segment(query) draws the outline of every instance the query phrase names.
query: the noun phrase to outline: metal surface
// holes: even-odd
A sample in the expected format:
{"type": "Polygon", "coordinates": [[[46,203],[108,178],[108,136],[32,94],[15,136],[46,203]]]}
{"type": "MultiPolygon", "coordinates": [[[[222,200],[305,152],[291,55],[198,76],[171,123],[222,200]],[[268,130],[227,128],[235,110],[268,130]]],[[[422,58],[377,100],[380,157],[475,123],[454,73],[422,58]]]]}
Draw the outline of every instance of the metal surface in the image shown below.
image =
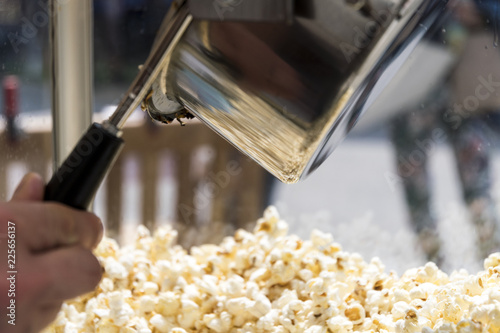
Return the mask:
{"type": "Polygon", "coordinates": [[[92,35],[93,37],[92,0],[66,1],[50,0],[50,6],[52,14],[50,24],[51,71],[51,83],[54,147],[54,159],[55,167],[59,167],[91,123],[92,112],[93,56],[92,35]]]}
{"type": "Polygon", "coordinates": [[[382,90],[437,16],[445,7],[446,1],[434,0],[380,1],[364,1],[361,5],[335,0],[296,1],[292,23],[244,22],[229,22],[218,20],[194,20],[175,48],[171,60],[159,78],[160,91],[154,94],[165,94],[170,101],[176,101],[285,183],[294,183],[316,169],[328,156],[354,125],[361,114],[382,90]]]}
{"type": "Polygon", "coordinates": [[[189,0],[190,12],[195,19],[216,20],[259,21],[278,22],[276,21],[288,22],[293,19],[293,10],[294,0],[253,0],[249,1],[239,0],[216,0],[212,1],[200,0],[189,0]]]}
{"type": "Polygon", "coordinates": [[[129,116],[143,100],[161,71],[167,64],[170,58],[173,48],[189,25],[192,19],[186,6],[182,4],[180,8],[174,8],[177,12],[175,16],[163,30],[147,60],[141,68],[139,73],[108,122],[104,124],[109,130],[113,128],[121,129],[129,116]]]}

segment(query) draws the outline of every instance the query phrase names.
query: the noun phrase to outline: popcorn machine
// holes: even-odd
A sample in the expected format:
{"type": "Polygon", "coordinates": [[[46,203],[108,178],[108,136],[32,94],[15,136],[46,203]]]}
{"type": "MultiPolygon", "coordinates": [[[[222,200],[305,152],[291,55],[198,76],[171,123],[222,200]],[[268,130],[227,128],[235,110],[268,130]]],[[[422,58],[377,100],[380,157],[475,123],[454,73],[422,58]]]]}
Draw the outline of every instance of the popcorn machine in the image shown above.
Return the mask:
{"type": "Polygon", "coordinates": [[[311,173],[323,162],[385,86],[416,44],[444,10],[447,1],[429,0],[306,0],[257,0],[251,1],[231,0],[201,1],[174,1],[166,16],[150,55],[113,115],[104,124],[93,124],[47,185],[45,199],[58,201],[80,209],[88,207],[99,185],[123,144],[120,130],[131,113],[141,104],[152,118],[166,123],[195,116],[284,182],[294,183],[311,173]]]}

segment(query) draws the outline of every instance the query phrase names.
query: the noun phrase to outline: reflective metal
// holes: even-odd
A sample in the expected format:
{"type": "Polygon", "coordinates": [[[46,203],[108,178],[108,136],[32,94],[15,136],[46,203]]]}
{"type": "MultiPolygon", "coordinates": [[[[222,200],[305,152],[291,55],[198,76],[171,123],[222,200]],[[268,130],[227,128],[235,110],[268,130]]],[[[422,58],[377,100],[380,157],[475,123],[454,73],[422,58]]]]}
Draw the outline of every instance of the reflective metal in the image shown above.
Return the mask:
{"type": "Polygon", "coordinates": [[[50,32],[51,64],[51,84],[54,144],[54,168],[62,163],[91,123],[93,96],[92,92],[93,80],[93,33],[92,0],[70,1],[62,1],[50,0],[50,7],[51,11],[50,32]]]}
{"type": "Polygon", "coordinates": [[[157,109],[168,114],[183,106],[235,146],[259,163],[283,182],[294,183],[316,169],[328,156],[356,122],[358,118],[390,80],[401,64],[446,5],[446,1],[435,0],[375,1],[308,0],[295,2],[292,20],[270,23],[267,18],[257,22],[222,20],[194,20],[174,49],[170,60],[155,83],[153,100],[162,98],[175,103],[158,103],[157,109]]]}
{"type": "Polygon", "coordinates": [[[153,49],[148,58],[141,68],[133,83],[119,104],[116,110],[105,125],[109,128],[113,127],[118,130],[122,128],[126,120],[146,96],[151,87],[163,68],[167,65],[174,47],[177,43],[189,25],[192,19],[186,6],[179,7],[175,5],[183,2],[177,2],[173,5],[175,12],[174,18],[169,17],[168,24],[161,32],[153,49]]]}
{"type": "Polygon", "coordinates": [[[254,0],[250,1],[238,0],[216,0],[212,1],[200,0],[190,0],[189,5],[192,16],[197,19],[212,20],[260,21],[277,22],[277,21],[288,22],[293,19],[293,10],[294,0],[254,0]]]}

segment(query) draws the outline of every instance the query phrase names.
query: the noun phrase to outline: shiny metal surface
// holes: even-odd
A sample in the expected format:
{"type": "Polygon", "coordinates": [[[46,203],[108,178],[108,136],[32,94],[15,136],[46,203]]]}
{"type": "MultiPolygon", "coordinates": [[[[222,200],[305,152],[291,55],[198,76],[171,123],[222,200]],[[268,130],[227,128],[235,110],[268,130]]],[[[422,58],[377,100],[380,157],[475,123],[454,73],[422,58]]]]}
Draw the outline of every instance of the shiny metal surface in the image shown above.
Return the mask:
{"type": "Polygon", "coordinates": [[[93,96],[92,92],[93,80],[93,33],[92,0],[70,1],[60,2],[62,1],[50,0],[51,14],[50,26],[51,70],[51,83],[55,168],[62,163],[91,123],[93,96]]]}
{"type": "Polygon", "coordinates": [[[159,78],[158,85],[163,88],[154,94],[163,94],[182,105],[235,146],[259,163],[283,182],[294,183],[316,169],[326,158],[354,125],[361,114],[390,80],[402,62],[445,6],[446,1],[430,0],[384,1],[367,1],[310,0],[295,2],[294,16],[291,22],[270,23],[265,20],[258,22],[249,22],[218,20],[194,20],[173,51],[171,59],[159,78]]]}
{"type": "Polygon", "coordinates": [[[247,21],[290,22],[293,18],[293,8],[295,0],[254,0],[250,1],[238,0],[216,0],[212,1],[200,0],[189,0],[190,12],[195,19],[208,20],[228,20],[247,21]]]}
{"type": "Polygon", "coordinates": [[[171,11],[176,13],[161,32],[154,47],[145,63],[142,66],[139,73],[119,104],[117,109],[105,124],[106,127],[111,128],[113,127],[118,130],[122,128],[126,120],[142,101],[158,76],[162,70],[168,63],[174,47],[177,43],[191,22],[192,18],[184,1],[177,1],[173,3],[171,11]]]}

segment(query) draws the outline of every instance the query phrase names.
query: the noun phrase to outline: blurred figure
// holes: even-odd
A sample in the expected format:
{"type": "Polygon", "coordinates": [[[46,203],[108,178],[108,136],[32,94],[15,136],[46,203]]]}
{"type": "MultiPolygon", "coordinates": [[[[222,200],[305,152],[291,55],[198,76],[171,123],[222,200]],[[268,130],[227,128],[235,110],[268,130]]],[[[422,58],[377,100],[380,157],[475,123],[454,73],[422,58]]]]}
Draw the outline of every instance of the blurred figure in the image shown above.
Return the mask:
{"type": "Polygon", "coordinates": [[[480,1],[464,0],[449,3],[454,15],[439,37],[439,42],[446,42],[447,46],[457,57],[457,62],[448,80],[440,91],[435,92],[423,109],[401,115],[392,122],[391,133],[398,159],[398,173],[403,181],[412,226],[418,237],[418,243],[429,260],[438,263],[442,262],[441,242],[437,233],[436,220],[431,211],[430,202],[431,196],[427,164],[429,143],[439,143],[440,139],[447,138],[453,149],[464,198],[477,233],[477,246],[482,259],[492,252],[500,249],[500,229],[494,201],[491,195],[491,141],[497,139],[489,135],[489,125],[495,117],[493,113],[500,110],[500,51],[495,46],[494,24],[498,18],[487,16],[495,12],[492,8],[499,5],[494,1],[480,1]]]}

